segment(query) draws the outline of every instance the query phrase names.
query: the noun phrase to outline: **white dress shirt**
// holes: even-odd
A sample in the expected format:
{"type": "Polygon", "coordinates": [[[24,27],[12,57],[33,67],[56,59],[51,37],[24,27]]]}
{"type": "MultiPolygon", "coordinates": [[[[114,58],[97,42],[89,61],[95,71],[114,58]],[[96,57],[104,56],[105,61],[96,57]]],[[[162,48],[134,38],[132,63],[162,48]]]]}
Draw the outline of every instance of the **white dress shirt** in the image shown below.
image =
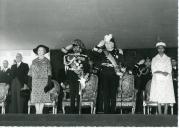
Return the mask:
{"type": "Polygon", "coordinates": [[[21,62],[20,62],[18,63],[17,64],[17,68],[20,66],[21,62]]]}

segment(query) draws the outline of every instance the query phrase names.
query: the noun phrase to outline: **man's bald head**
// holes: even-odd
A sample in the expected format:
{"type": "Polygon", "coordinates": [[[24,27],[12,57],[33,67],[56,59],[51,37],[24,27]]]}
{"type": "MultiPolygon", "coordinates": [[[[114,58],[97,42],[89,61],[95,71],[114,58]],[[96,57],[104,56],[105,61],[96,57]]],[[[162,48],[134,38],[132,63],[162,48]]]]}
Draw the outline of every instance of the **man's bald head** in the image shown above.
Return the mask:
{"type": "Polygon", "coordinates": [[[9,61],[5,60],[3,62],[3,68],[8,68],[8,62],[9,61]]]}

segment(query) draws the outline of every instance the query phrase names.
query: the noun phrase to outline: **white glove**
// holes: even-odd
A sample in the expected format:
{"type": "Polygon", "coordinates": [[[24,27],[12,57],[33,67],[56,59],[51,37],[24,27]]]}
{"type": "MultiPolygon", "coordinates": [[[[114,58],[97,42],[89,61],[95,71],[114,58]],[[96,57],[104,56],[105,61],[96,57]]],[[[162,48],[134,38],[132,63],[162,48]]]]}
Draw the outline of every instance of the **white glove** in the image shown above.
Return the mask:
{"type": "Polygon", "coordinates": [[[138,62],[139,65],[144,64],[145,60],[143,59],[138,62]]]}
{"type": "Polygon", "coordinates": [[[108,34],[110,35],[105,35],[104,37],[104,41],[109,42],[112,38],[112,34],[108,34]]]}
{"type": "Polygon", "coordinates": [[[104,40],[101,40],[97,46],[100,47],[104,46],[105,42],[104,40]]]}
{"type": "Polygon", "coordinates": [[[123,55],[123,50],[122,49],[118,49],[120,54],[123,55]]]}
{"type": "Polygon", "coordinates": [[[133,75],[132,74],[132,71],[130,70],[129,69],[129,74],[133,75]]]}
{"type": "Polygon", "coordinates": [[[126,67],[122,67],[121,70],[123,72],[127,71],[126,70],[126,67]]]}
{"type": "Polygon", "coordinates": [[[73,48],[73,45],[71,44],[65,47],[67,48],[64,49],[69,50],[73,48]]]}

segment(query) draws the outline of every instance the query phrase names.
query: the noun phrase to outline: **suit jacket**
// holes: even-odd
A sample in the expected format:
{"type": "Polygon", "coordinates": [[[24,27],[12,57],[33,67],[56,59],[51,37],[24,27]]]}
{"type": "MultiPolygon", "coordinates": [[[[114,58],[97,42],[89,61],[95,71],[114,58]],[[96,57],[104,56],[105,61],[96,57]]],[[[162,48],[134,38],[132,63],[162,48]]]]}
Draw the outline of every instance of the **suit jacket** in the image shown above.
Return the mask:
{"type": "Polygon", "coordinates": [[[178,76],[178,67],[175,68],[177,69],[173,68],[172,69],[172,74],[173,80],[174,78],[177,82],[178,76]]]}
{"type": "Polygon", "coordinates": [[[22,63],[18,66],[20,67],[17,67],[17,64],[12,65],[11,69],[11,73],[12,81],[14,78],[18,78],[18,79],[20,82],[22,87],[25,86],[23,85],[28,83],[28,74],[27,76],[29,69],[29,68],[28,64],[21,62],[22,63]]]}
{"type": "Polygon", "coordinates": [[[9,68],[4,72],[5,71],[0,71],[0,83],[3,83],[10,84],[11,79],[10,74],[10,69],[9,68]]]}

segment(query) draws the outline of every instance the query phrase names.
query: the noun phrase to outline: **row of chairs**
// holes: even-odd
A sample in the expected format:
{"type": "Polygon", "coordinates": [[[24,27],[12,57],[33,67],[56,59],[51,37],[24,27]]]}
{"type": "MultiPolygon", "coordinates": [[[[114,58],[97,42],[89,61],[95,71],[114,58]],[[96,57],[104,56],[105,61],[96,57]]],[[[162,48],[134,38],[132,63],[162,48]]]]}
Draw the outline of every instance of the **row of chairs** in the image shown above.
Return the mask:
{"type": "MultiPolygon", "coordinates": [[[[135,112],[136,102],[136,98],[137,90],[135,90],[134,85],[134,77],[133,75],[125,74],[120,82],[120,85],[118,89],[118,92],[116,100],[116,108],[120,108],[121,112],[122,115],[123,111],[123,108],[131,108],[132,112],[130,113],[134,114],[135,112]]],[[[91,114],[95,114],[96,110],[97,89],[98,87],[98,79],[97,75],[93,74],[92,74],[89,79],[89,80],[86,84],[86,86],[82,94],[82,98],[81,105],[82,107],[86,106],[90,106],[91,110],[91,114]]],[[[50,91],[51,103],[46,103],[45,102],[44,107],[51,107],[53,108],[52,112],[53,114],[57,114],[57,106],[59,89],[60,86],[57,81],[53,80],[54,84],[54,88],[50,91]]],[[[151,102],[149,101],[150,91],[150,85],[151,81],[149,81],[146,86],[146,90],[143,93],[143,113],[146,114],[151,114],[151,111],[152,107],[156,107],[157,105],[157,103],[151,102]]],[[[0,99],[1,113],[4,114],[5,114],[6,97],[7,97],[9,86],[4,83],[0,83],[0,99]]],[[[62,109],[64,115],[65,113],[65,107],[70,106],[70,100],[67,95],[68,92],[69,94],[69,88],[66,86],[63,91],[64,93],[64,97],[62,103],[62,109]]],[[[36,105],[30,101],[28,103],[28,114],[30,114],[31,107],[36,105]]],[[[173,104],[170,104],[171,110],[171,114],[173,114],[173,104]]]]}

